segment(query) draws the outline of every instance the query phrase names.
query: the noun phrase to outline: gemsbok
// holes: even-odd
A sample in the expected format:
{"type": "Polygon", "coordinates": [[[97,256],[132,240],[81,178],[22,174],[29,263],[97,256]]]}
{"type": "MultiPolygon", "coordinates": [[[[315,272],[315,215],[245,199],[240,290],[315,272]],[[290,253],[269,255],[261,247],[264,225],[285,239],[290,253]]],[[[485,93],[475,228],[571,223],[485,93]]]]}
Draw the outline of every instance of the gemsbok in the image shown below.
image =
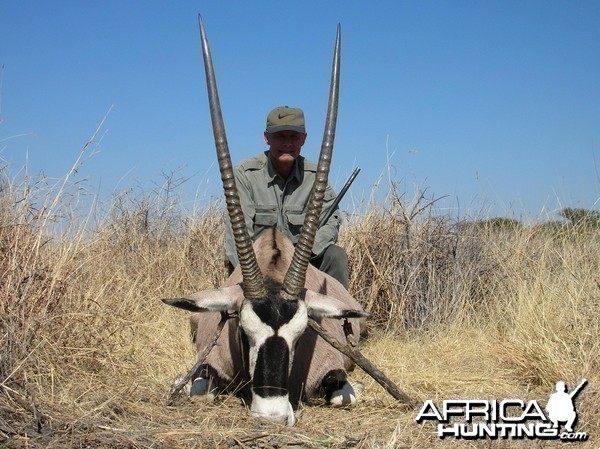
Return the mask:
{"type": "Polygon", "coordinates": [[[195,312],[190,319],[197,350],[202,351],[215,335],[222,312],[237,312],[236,318],[227,321],[214,349],[208,355],[198,374],[200,380],[210,380],[207,396],[216,392],[250,392],[252,415],[291,426],[296,422],[292,404],[322,396],[334,407],[355,403],[357,393],[346,377],[355,364],[320,337],[308,324],[309,317],[320,323],[339,343],[355,346],[364,330],[366,314],[360,305],[339,282],[310,265],[311,251],[321,215],[324,194],[327,185],[336,127],[340,68],[340,25],[337,30],[325,130],[315,180],[298,243],[294,246],[290,240],[274,228],[263,232],[254,243],[250,239],[239,200],[218,95],[212,60],[203,24],[199,21],[210,109],[218,159],[228,212],[234,235],[239,264],[221,288],[197,292],[183,298],[163,300],[167,304],[195,312]]]}

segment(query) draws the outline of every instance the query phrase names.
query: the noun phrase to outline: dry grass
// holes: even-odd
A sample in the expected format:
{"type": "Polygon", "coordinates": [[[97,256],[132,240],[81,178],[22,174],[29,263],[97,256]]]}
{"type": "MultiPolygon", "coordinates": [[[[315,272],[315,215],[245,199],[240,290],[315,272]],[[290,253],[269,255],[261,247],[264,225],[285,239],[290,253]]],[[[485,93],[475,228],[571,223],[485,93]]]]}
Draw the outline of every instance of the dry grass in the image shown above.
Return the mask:
{"type": "MultiPolygon", "coordinates": [[[[559,443],[499,441],[468,442],[437,439],[433,425],[415,423],[416,412],[397,405],[369,376],[357,371],[351,376],[367,386],[361,402],[353,410],[332,410],[319,404],[300,406],[298,426],[285,428],[251,419],[237,398],[224,397],[211,405],[185,401],[171,407],[165,405],[170,381],[188,369],[195,360],[185,313],[165,306],[158,300],[220,284],[225,275],[222,265],[222,211],[215,204],[194,217],[183,209],[168,186],[150,194],[117,196],[104,210],[82,218],[73,201],[79,187],[68,179],[55,182],[26,180],[20,185],[9,182],[4,169],[0,183],[0,447],[129,447],[133,448],[256,447],[370,448],[466,446],[481,447],[553,447],[559,443]]],[[[373,315],[371,335],[363,351],[406,392],[420,400],[518,398],[546,401],[557,379],[574,386],[583,376],[591,381],[578,400],[579,428],[591,434],[589,443],[578,443],[578,447],[592,447],[600,434],[600,323],[600,232],[574,229],[564,233],[538,226],[505,229],[457,222],[434,214],[433,204],[422,196],[408,205],[393,193],[385,204],[373,205],[345,225],[341,242],[348,250],[352,265],[351,290],[373,315]]]]}

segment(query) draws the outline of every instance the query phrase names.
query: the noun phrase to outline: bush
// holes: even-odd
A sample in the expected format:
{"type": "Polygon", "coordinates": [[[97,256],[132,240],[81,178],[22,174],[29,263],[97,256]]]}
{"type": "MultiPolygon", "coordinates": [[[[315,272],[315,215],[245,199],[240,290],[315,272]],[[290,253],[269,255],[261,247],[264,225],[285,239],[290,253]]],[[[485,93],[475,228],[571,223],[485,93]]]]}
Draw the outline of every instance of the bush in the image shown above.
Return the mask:
{"type": "Polygon", "coordinates": [[[567,220],[567,224],[572,227],[575,227],[584,230],[595,230],[600,229],[600,212],[579,208],[562,208],[559,213],[560,216],[567,220]]]}

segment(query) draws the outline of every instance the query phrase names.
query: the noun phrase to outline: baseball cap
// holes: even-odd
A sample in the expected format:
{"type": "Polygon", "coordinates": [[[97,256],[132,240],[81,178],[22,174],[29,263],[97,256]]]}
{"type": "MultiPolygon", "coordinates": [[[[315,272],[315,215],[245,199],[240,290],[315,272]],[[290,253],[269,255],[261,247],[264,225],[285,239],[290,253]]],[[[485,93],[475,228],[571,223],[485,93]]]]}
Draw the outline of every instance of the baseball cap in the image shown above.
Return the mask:
{"type": "Polygon", "coordinates": [[[287,106],[282,106],[274,109],[270,112],[267,118],[266,129],[266,133],[273,133],[281,131],[294,131],[302,133],[306,133],[305,126],[304,114],[302,110],[298,108],[291,108],[287,106]]]}

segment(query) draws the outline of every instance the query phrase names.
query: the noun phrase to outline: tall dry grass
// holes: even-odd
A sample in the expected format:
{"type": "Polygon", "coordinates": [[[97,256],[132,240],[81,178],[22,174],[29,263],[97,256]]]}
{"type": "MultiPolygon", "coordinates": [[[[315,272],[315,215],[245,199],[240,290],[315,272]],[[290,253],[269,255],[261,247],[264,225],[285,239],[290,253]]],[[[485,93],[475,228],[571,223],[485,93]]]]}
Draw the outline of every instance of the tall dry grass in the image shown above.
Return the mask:
{"type": "MultiPolygon", "coordinates": [[[[68,178],[53,183],[46,179],[11,181],[7,169],[2,169],[0,187],[0,447],[229,447],[281,447],[287,445],[314,447],[429,447],[453,443],[436,439],[434,429],[414,422],[416,412],[400,408],[363,372],[352,375],[367,386],[362,402],[351,411],[301,406],[299,425],[291,430],[252,420],[235,398],[223,398],[211,406],[185,402],[175,407],[164,405],[170,381],[188,369],[195,360],[185,313],[164,306],[159,299],[219,285],[226,277],[222,262],[223,214],[219,204],[206,205],[197,215],[184,210],[169,178],[154,191],[121,194],[89,211],[77,208],[80,185],[68,178]]],[[[458,221],[436,213],[435,201],[422,195],[408,203],[392,190],[386,201],[370,204],[366,211],[348,219],[341,233],[341,243],[348,251],[351,264],[350,290],[372,315],[370,338],[363,351],[408,393],[419,399],[470,398],[515,398],[546,400],[558,379],[573,385],[585,376],[591,381],[578,401],[581,428],[597,438],[600,428],[598,389],[600,366],[600,234],[599,230],[527,226],[503,227],[477,221],[458,221]]],[[[512,447],[512,441],[471,443],[475,446],[512,447]]]]}

